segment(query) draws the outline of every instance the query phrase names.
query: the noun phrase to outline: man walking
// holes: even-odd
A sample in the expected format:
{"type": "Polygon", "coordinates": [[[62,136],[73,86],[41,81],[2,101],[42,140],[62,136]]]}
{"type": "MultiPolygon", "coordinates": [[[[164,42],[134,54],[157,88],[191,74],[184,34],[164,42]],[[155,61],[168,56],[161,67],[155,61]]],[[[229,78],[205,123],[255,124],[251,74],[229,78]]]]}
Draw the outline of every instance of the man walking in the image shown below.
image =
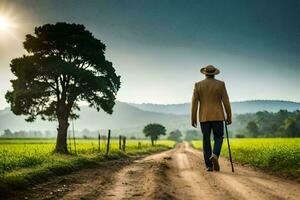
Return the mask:
{"type": "Polygon", "coordinates": [[[199,114],[199,118],[201,129],[203,136],[203,150],[205,162],[208,171],[219,171],[220,169],[218,159],[220,155],[221,150],[223,141],[224,130],[224,126],[223,121],[228,124],[231,124],[232,122],[231,108],[228,95],[226,90],[225,83],[222,81],[215,79],[214,76],[220,73],[219,69],[218,69],[211,65],[208,65],[199,71],[207,77],[203,80],[195,83],[192,100],[191,123],[193,127],[197,128],[197,118],[199,103],[200,105],[199,114]],[[211,132],[213,132],[214,144],[213,151],[212,149],[210,140],[211,132]],[[226,121],[223,107],[224,106],[226,113],[226,121]]]}

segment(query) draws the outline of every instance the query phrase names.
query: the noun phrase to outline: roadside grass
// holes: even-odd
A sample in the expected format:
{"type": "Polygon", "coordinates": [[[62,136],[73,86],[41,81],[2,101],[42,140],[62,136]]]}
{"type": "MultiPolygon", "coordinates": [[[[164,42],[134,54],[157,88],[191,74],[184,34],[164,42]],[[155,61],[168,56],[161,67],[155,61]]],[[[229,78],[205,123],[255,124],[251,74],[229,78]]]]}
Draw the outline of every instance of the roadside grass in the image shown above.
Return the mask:
{"type": "MultiPolygon", "coordinates": [[[[282,175],[286,177],[296,178],[300,178],[300,138],[247,138],[241,139],[231,138],[230,143],[233,160],[243,164],[251,165],[268,171],[274,173],[278,175],[282,175]]],[[[222,150],[222,156],[229,157],[228,152],[227,142],[225,138],[224,139],[222,150]]],[[[198,140],[191,142],[192,146],[197,149],[202,149],[202,141],[198,140]]]]}
{"type": "Polygon", "coordinates": [[[71,144],[71,154],[67,155],[62,155],[54,153],[55,141],[54,139],[0,139],[0,190],[2,194],[6,193],[16,188],[25,188],[29,185],[47,180],[56,175],[66,174],[84,167],[96,165],[103,161],[126,158],[136,156],[153,153],[169,149],[174,147],[175,142],[167,140],[158,140],[154,148],[148,140],[127,140],[125,152],[119,149],[119,141],[116,139],[111,139],[109,154],[106,154],[106,141],[102,140],[100,143],[100,153],[98,147],[98,140],[94,139],[76,139],[76,150],[77,154],[74,153],[74,143],[71,144]],[[139,141],[141,145],[138,145],[139,141]]]}

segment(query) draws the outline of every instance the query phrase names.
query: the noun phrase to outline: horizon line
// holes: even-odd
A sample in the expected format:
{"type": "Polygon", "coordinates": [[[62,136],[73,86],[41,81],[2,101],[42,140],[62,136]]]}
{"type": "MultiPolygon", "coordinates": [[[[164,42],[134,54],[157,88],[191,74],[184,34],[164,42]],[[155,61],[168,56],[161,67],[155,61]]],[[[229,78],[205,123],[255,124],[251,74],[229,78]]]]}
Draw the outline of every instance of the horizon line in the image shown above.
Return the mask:
{"type": "MultiPolygon", "coordinates": [[[[246,102],[263,101],[271,101],[284,102],[300,104],[300,102],[289,100],[272,99],[254,99],[250,100],[242,100],[234,101],[230,101],[230,103],[241,103],[246,102]]],[[[144,104],[153,105],[159,105],[163,106],[172,105],[177,105],[188,104],[191,102],[176,103],[172,103],[168,104],[164,103],[144,103],[146,102],[138,103],[124,101],[116,100],[116,102],[119,102],[129,104],[135,104],[140,105],[144,104]]],[[[0,108],[0,110],[4,110],[8,108],[10,108],[10,106],[6,106],[2,108],[0,108]]],[[[80,105],[83,106],[89,106],[87,105],[80,105]]]]}
{"type": "MultiPolygon", "coordinates": [[[[259,101],[275,101],[282,102],[299,103],[300,105],[300,101],[287,100],[275,99],[251,99],[247,100],[238,100],[230,101],[230,103],[240,103],[244,102],[259,101]]],[[[117,102],[120,102],[130,104],[144,104],[161,105],[174,105],[185,104],[189,104],[190,102],[173,103],[154,103],[148,102],[136,103],[132,102],[124,101],[117,100],[117,102]]]]}

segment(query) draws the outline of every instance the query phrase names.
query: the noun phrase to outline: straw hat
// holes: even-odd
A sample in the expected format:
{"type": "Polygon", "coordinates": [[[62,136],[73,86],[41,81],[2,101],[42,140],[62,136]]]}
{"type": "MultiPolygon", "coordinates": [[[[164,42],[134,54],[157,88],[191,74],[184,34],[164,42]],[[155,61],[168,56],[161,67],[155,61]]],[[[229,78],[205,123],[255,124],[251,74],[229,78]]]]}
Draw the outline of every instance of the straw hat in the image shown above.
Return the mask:
{"type": "Polygon", "coordinates": [[[203,74],[208,75],[216,75],[220,73],[220,70],[216,68],[212,65],[208,65],[205,67],[201,68],[200,72],[203,74]]]}

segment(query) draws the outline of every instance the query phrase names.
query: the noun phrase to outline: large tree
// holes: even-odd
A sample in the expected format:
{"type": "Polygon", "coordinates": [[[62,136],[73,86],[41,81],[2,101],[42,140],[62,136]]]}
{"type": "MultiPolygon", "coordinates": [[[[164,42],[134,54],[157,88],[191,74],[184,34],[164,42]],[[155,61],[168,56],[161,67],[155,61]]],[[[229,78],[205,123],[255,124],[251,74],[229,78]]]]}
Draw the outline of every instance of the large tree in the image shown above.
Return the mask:
{"type": "Polygon", "coordinates": [[[166,135],[166,129],[163,125],[155,123],[149,123],[151,124],[146,125],[143,130],[143,132],[147,137],[150,136],[151,140],[152,146],[154,146],[154,141],[156,141],[159,137],[161,135],[166,135]]]}
{"type": "Polygon", "coordinates": [[[78,101],[84,101],[88,102],[90,106],[96,108],[98,112],[101,109],[112,115],[116,94],[120,87],[120,77],[116,73],[111,62],[107,61],[104,54],[105,46],[102,42],[94,37],[83,25],[63,23],[57,23],[55,24],[48,24],[35,28],[34,35],[28,34],[23,44],[25,49],[28,53],[19,58],[13,59],[10,64],[11,70],[16,77],[12,82],[13,91],[7,91],[6,98],[11,106],[11,110],[17,115],[24,115],[28,116],[26,120],[32,122],[39,116],[44,120],[58,120],[56,151],[60,153],[68,153],[67,140],[68,119],[80,117],[74,111],[79,110],[78,101]]]}
{"type": "Polygon", "coordinates": [[[247,131],[248,131],[250,136],[253,137],[257,137],[259,132],[259,129],[257,125],[254,121],[250,121],[250,123],[249,121],[246,127],[247,131]]]}
{"type": "Polygon", "coordinates": [[[290,117],[286,119],[285,122],[285,133],[287,137],[299,137],[300,135],[299,133],[300,131],[297,126],[296,121],[296,120],[290,117]]]}

